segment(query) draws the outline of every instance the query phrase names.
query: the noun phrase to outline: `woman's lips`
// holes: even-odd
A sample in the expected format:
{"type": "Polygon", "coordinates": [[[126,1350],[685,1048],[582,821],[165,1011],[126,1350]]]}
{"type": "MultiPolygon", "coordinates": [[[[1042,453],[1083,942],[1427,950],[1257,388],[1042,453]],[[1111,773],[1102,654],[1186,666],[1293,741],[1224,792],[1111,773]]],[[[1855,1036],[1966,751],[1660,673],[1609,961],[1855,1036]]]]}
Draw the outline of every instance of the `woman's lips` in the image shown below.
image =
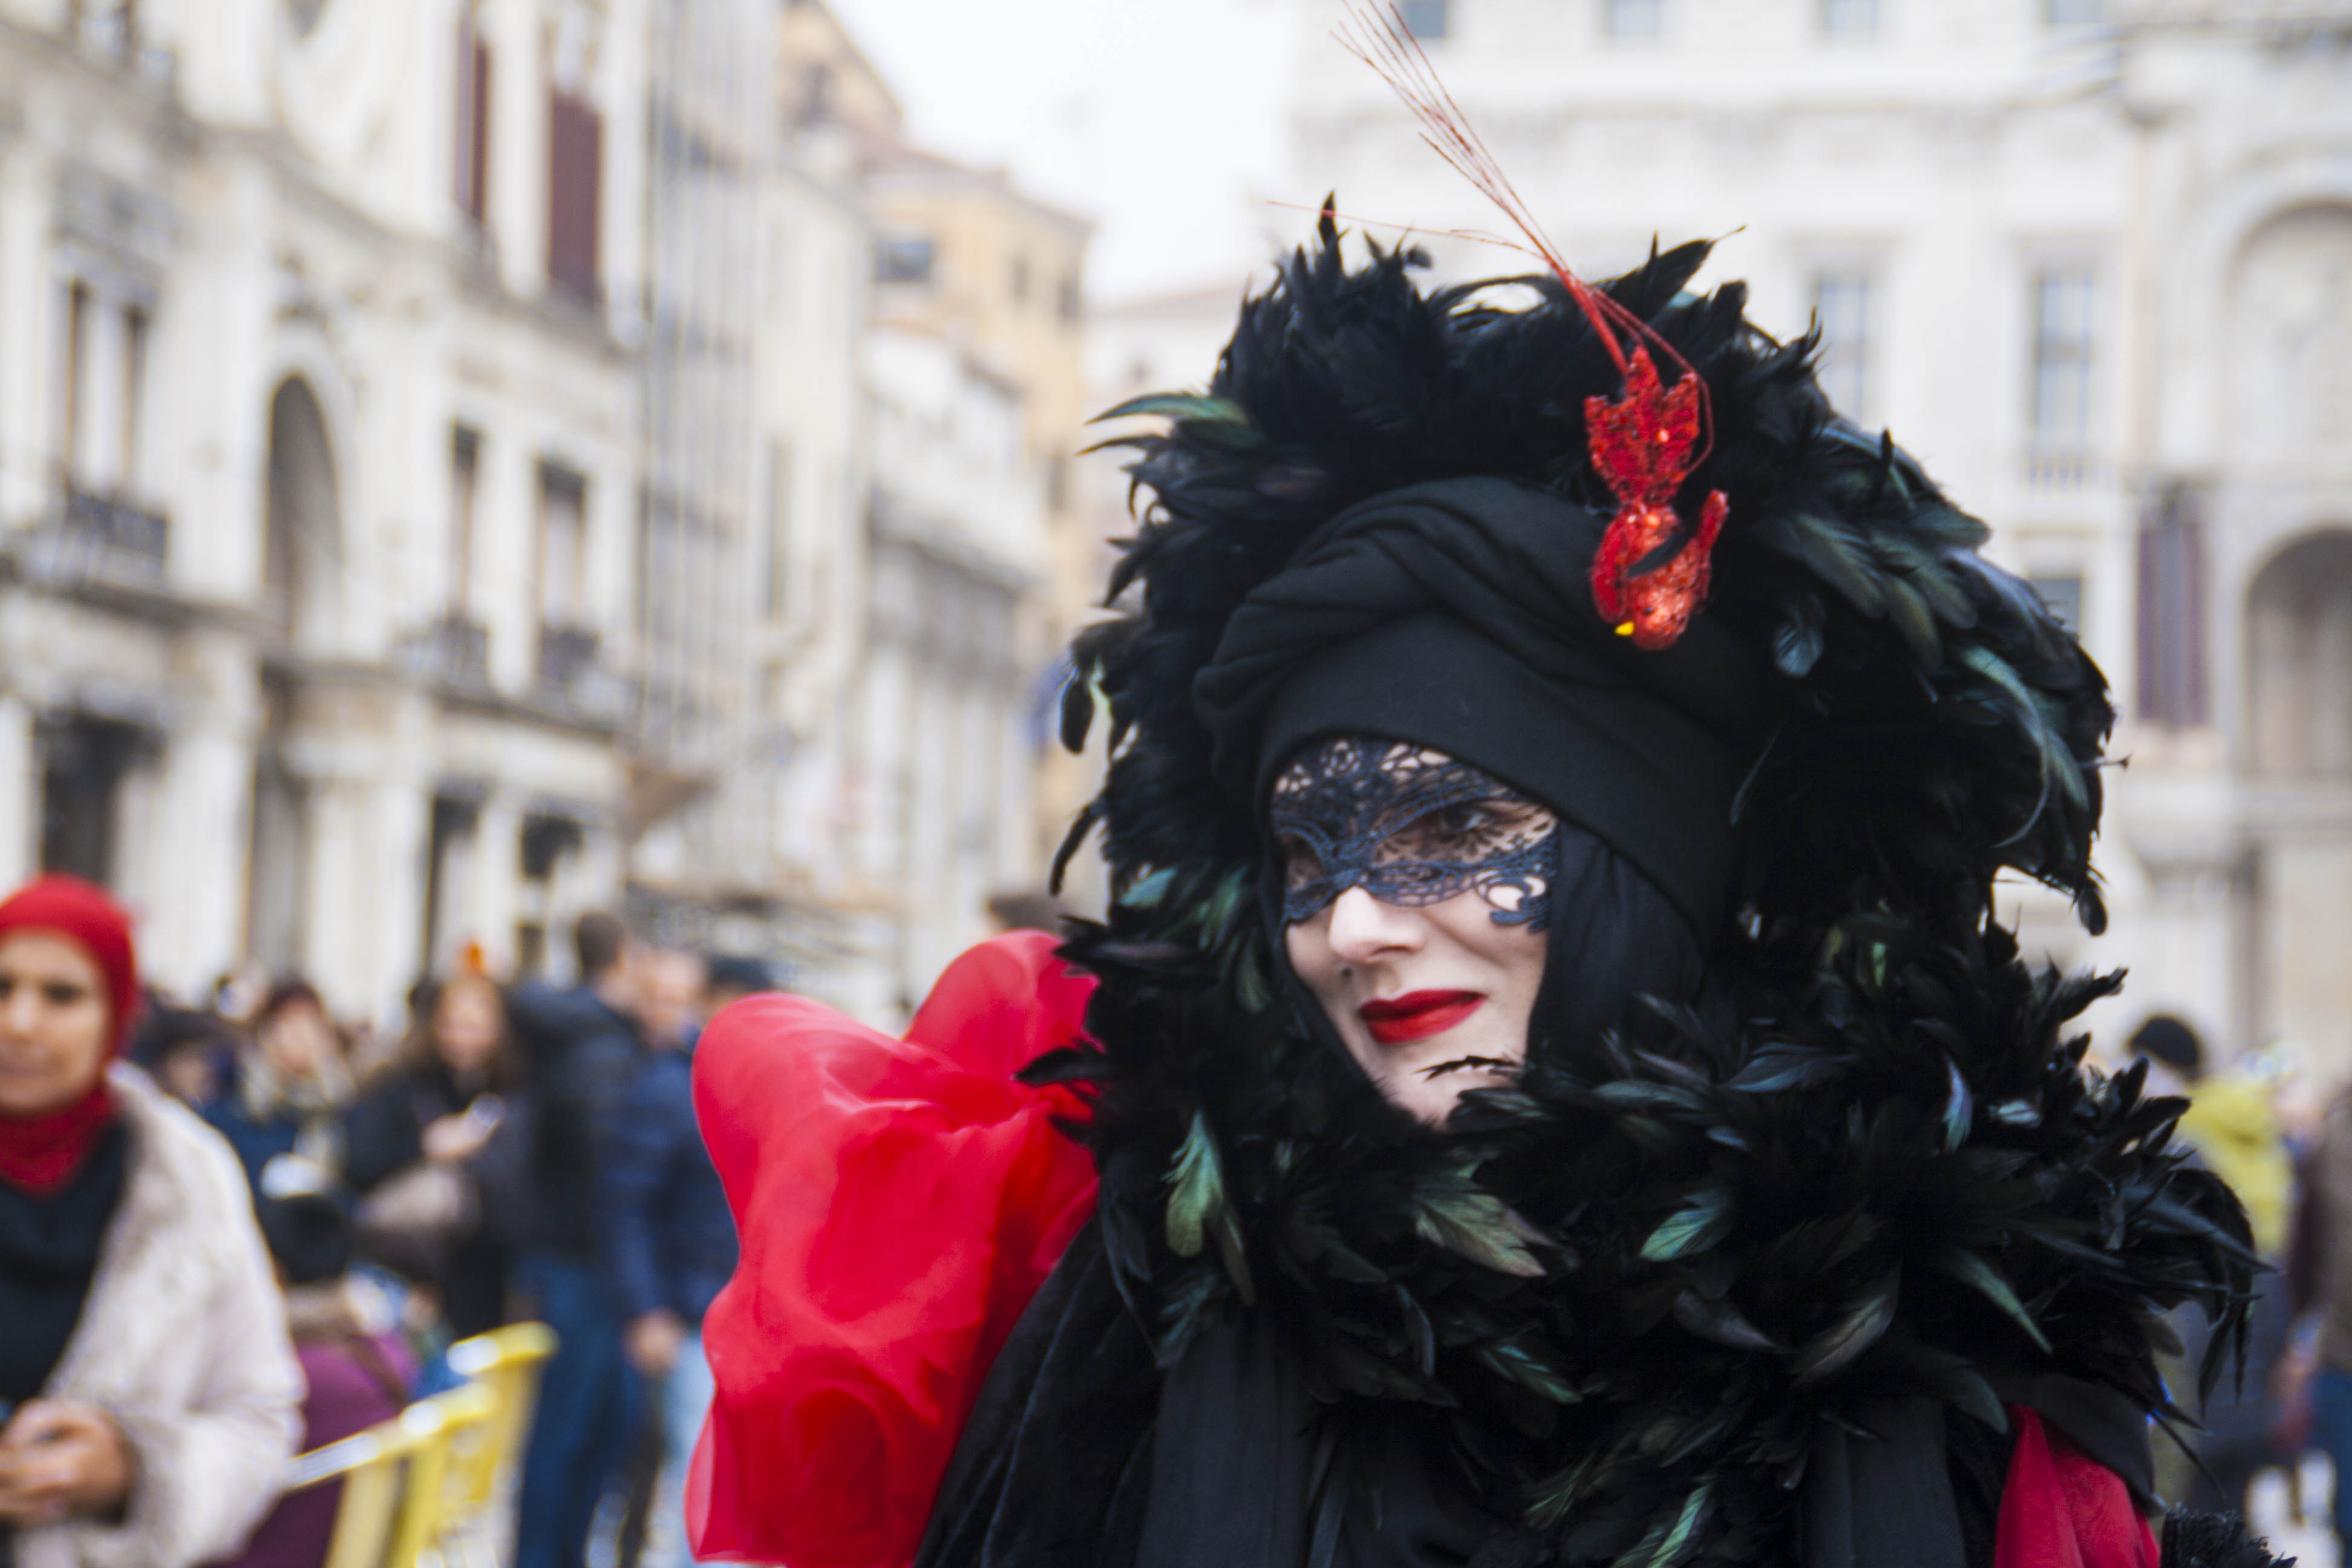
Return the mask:
{"type": "Polygon", "coordinates": [[[1480,993],[1461,991],[1419,991],[1391,999],[1370,1000],[1358,1009],[1374,1041],[1385,1046],[1413,1042],[1448,1031],[1468,1018],[1486,1000],[1480,993]]]}

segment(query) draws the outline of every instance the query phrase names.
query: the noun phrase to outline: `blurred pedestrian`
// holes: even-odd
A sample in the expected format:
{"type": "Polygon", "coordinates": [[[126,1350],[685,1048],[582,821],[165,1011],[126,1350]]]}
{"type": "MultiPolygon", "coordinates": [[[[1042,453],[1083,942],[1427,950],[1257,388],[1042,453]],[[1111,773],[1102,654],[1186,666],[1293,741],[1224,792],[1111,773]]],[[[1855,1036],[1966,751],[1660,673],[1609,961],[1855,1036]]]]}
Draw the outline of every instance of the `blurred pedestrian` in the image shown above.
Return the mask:
{"type": "Polygon", "coordinates": [[[125,1052],[129,1059],[147,1072],[161,1089],[183,1104],[199,1111],[218,1098],[237,1042],[235,1028],[211,1012],[172,1006],[151,994],[134,1026],[125,1052]]]}
{"type": "Polygon", "coordinates": [[[205,1109],[205,1119],[228,1140],[257,1191],[265,1167],[275,1158],[296,1155],[341,1182],[344,1164],[344,1116],[352,1098],[352,1085],[341,1040],[320,994],[307,982],[294,977],[275,984],[250,1020],[248,1042],[237,1052],[232,1081],[205,1109]]]}
{"type": "Polygon", "coordinates": [[[768,962],[745,955],[712,955],[706,960],[703,1011],[706,1021],[734,1002],[748,996],[780,989],[774,972],[768,962]]]}
{"type": "Polygon", "coordinates": [[[607,1266],[609,1217],[602,1199],[608,1151],[645,1054],[636,1012],[632,942],[617,917],[595,910],[581,916],[573,932],[582,982],[575,989],[522,986],[509,1000],[509,1013],[530,1081],[482,1154],[483,1190],[492,1230],[512,1246],[511,1276],[516,1290],[559,1335],[558,1350],[546,1367],[518,1497],[516,1568],[580,1568],[598,1503],[635,1431],[642,1391],[623,1350],[623,1317],[607,1266]]]}
{"type": "Polygon", "coordinates": [[[701,1336],[702,1317],[737,1264],[737,1237],[723,1189],[700,1138],[691,1093],[692,1038],[717,1002],[704,983],[713,968],[688,952],[654,954],[645,982],[649,1041],[655,1047],[631,1088],[629,1114],[616,1128],[607,1181],[614,1274],[627,1324],[625,1347],[634,1368],[648,1381],[657,1407],[661,1449],[643,1562],[650,1568],[670,1568],[693,1562],[685,1530],[685,1473],[714,1392],[701,1336]]]}
{"type": "Polygon", "coordinates": [[[505,1096],[519,1087],[521,1071],[511,1039],[503,993],[487,975],[461,973],[420,991],[409,1037],[353,1106],[347,1124],[346,1178],[359,1199],[359,1247],[365,1257],[437,1289],[451,1333],[461,1338],[486,1331],[504,1320],[507,1262],[504,1247],[483,1226],[475,1163],[505,1114],[505,1096]]]}
{"type": "Polygon", "coordinates": [[[129,921],[101,890],[68,878],[45,878],[0,902],[0,1406],[14,1407],[0,1432],[0,1531],[13,1530],[16,1568],[182,1567],[235,1552],[280,1488],[298,1431],[301,1381],[244,1178],[222,1140],[131,1068],[108,1065],[122,1049],[140,997],[129,921]]]}
{"type": "MultiPolygon", "coordinates": [[[[356,1434],[397,1414],[409,1399],[416,1367],[381,1298],[351,1277],[352,1223],[334,1197],[323,1191],[294,1191],[260,1194],[257,1212],[283,1293],[286,1319],[306,1382],[300,1448],[307,1451],[356,1434]]],[[[320,1568],[326,1559],[341,1496],[341,1483],[335,1480],[282,1497],[255,1531],[245,1552],[224,1568],[320,1568]]]]}
{"type": "MultiPolygon", "coordinates": [[[[2284,1260],[2294,1175],[2293,1163],[2263,1083],[2242,1072],[2207,1075],[2202,1041],[2191,1026],[2170,1015],[2155,1015],[2144,1022],[2128,1041],[2134,1056],[2148,1063],[2147,1090],[2189,1100],[2178,1131],[2203,1165],[2226,1183],[2246,1210],[2256,1250],[2273,1266],[2284,1260]]],[[[2195,1464],[2182,1463],[2176,1445],[2159,1444],[2158,1458],[2166,1500],[2202,1511],[2242,1512],[2253,1472],[2283,1457],[2273,1452],[2271,1375],[2285,1352],[2293,1315],[2288,1292],[2274,1271],[2258,1277],[2242,1379],[2226,1373],[2208,1401],[2197,1398],[2197,1374],[2211,1329],[2200,1310],[2188,1307],[2171,1316],[2185,1350],[2164,1369],[2175,1401],[2197,1415],[2201,1428],[2193,1437],[2195,1464]]]]}
{"type": "Polygon", "coordinates": [[[2339,1542],[2352,1551],[2352,1091],[2338,1095],[2328,1110],[2308,1163],[2307,1211],[2297,1226],[2300,1243],[2294,1276],[2304,1288],[2303,1302],[2318,1323],[2315,1366],[2308,1378],[2312,1444],[2328,1456],[2335,1469],[2334,1521],[2339,1542]]]}

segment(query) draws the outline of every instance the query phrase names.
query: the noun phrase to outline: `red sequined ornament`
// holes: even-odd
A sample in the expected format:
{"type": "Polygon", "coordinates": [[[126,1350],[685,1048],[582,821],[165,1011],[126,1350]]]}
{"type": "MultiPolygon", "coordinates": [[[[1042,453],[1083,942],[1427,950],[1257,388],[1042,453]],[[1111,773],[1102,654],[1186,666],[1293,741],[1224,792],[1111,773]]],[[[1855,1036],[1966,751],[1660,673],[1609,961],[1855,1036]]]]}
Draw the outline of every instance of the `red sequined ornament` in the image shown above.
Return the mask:
{"type": "MultiPolygon", "coordinates": [[[[1619,503],[1591,566],[1591,589],[1601,616],[1643,650],[1664,649],[1678,640],[1708,591],[1711,549],[1728,513],[1724,493],[1711,491],[1686,542],[1670,559],[1644,572],[1634,568],[1670,542],[1682,525],[1672,500],[1712,445],[1709,401],[1704,379],[1645,320],[1574,275],[1545,236],[1528,207],[1439,79],[1414,35],[1392,3],[1350,0],[1339,41],[1384,79],[1420,121],[1428,143],[1498,207],[1527,241],[1517,247],[1540,258],[1580,307],[1624,379],[1619,397],[1587,399],[1588,453],[1619,503]],[[1654,347],[1680,373],[1672,389],[1664,388],[1650,352],[1654,347]]],[[[1464,231],[1462,237],[1493,239],[1464,231]]]]}
{"type": "Polygon", "coordinates": [[[1685,545],[1667,561],[1638,574],[1633,568],[1669,542],[1681,527],[1672,500],[1693,468],[1692,452],[1700,434],[1699,377],[1687,370],[1670,389],[1664,387],[1645,347],[1637,347],[1629,360],[1621,397],[1586,399],[1589,456],[1619,503],[1593,560],[1591,580],[1595,605],[1601,616],[1644,650],[1663,649],[1679,639],[1709,588],[1712,548],[1729,510],[1723,491],[1711,491],[1685,545]]]}

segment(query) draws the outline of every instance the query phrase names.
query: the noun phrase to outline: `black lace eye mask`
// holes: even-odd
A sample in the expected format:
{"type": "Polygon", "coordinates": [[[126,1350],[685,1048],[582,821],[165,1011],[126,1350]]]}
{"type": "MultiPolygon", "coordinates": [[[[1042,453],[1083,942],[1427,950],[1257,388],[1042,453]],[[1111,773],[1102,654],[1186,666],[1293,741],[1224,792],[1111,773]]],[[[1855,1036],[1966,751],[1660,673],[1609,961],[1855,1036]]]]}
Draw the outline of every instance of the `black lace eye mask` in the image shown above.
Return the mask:
{"type": "Polygon", "coordinates": [[[1276,779],[1268,820],[1285,866],[1284,921],[1291,924],[1308,920],[1349,888],[1361,887],[1382,902],[1407,907],[1435,904],[1475,889],[1496,905],[1493,918],[1498,923],[1545,929],[1556,822],[1553,814],[1482,771],[1437,752],[1387,742],[1335,740],[1307,750],[1276,779]]]}

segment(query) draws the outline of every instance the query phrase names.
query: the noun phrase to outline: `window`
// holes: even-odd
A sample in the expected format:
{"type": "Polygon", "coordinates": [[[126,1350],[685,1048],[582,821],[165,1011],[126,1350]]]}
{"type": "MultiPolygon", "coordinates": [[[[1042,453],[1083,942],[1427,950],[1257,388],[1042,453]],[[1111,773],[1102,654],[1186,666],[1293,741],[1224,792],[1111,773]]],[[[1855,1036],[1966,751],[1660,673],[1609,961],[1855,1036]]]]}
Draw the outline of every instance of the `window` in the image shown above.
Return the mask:
{"type": "Polygon", "coordinates": [[[105,57],[120,61],[130,59],[135,50],[140,34],[137,0],[76,0],[71,6],[69,26],[84,46],[105,57]]]}
{"type": "Polygon", "coordinates": [[[551,464],[541,468],[541,539],[539,584],[540,622],[543,627],[568,629],[583,626],[587,619],[584,589],[585,547],[584,481],[579,475],[551,464]]]}
{"type": "Polygon", "coordinates": [[[1010,292],[1012,300],[1016,305],[1025,303],[1029,297],[1031,275],[1029,262],[1025,257],[1016,257],[1012,263],[1010,272],[1010,292]]]}
{"type": "Polygon", "coordinates": [[[119,419],[115,475],[119,488],[127,490],[136,488],[150,331],[147,311],[134,305],[123,308],[121,316],[121,367],[119,419]]]}
{"type": "Polygon", "coordinates": [[[1859,424],[1869,416],[1872,300],[1873,290],[1870,274],[1858,268],[1819,272],[1814,278],[1812,290],[1812,317],[1822,338],[1817,370],[1822,387],[1838,411],[1859,424]]]}
{"type": "Polygon", "coordinates": [[[926,236],[911,236],[884,240],[877,252],[876,279],[877,282],[927,285],[931,281],[935,260],[935,243],[926,236]]]}
{"type": "Polygon", "coordinates": [[[453,428],[451,450],[446,610],[452,619],[469,619],[471,578],[478,489],[479,438],[478,433],[461,425],[453,428]]]}
{"type": "Polygon", "coordinates": [[[2054,618],[2069,630],[2080,634],[2084,579],[2079,574],[2031,575],[2025,580],[2054,618]]]}
{"type": "Polygon", "coordinates": [[[144,736],[131,725],[79,715],[37,724],[35,736],[41,759],[40,868],[69,874],[106,886],[112,881],[118,852],[118,808],[123,780],[142,762],[144,736]]]}
{"type": "Polygon", "coordinates": [[[601,166],[601,120],[592,104],[560,89],[550,92],[547,270],[551,285],[580,302],[594,306],[599,295],[598,248],[601,166]]]}
{"type": "Polygon", "coordinates": [[[1603,0],[1603,32],[1609,38],[1622,40],[1647,40],[1661,37],[1664,28],[1664,0],[1603,0]]]}
{"type": "Polygon", "coordinates": [[[462,214],[478,226],[487,219],[491,76],[491,58],[488,44],[480,32],[477,8],[468,5],[461,15],[457,38],[454,98],[457,109],[454,145],[455,199],[462,214]]]}
{"type": "Polygon", "coordinates": [[[2042,8],[2044,25],[2051,27],[2073,27],[2096,25],[2104,19],[2104,0],[2043,0],[2042,8]]]}
{"type": "Polygon", "coordinates": [[[2033,331],[2030,420],[2033,446],[2039,452],[2078,453],[2088,444],[2095,299],[2095,278],[2086,267],[2071,265],[2043,268],[2035,274],[2032,286],[2033,331]]]}
{"type": "Polygon", "coordinates": [[[550,973],[549,931],[556,925],[555,888],[561,860],[578,852],[585,839],[582,824],[566,816],[534,814],[522,818],[517,842],[517,868],[520,875],[515,889],[516,918],[514,926],[515,973],[520,978],[546,978],[550,973]]]}
{"type": "Polygon", "coordinates": [[[1065,276],[1059,287],[1057,296],[1057,313],[1063,323],[1075,324],[1080,321],[1084,313],[1083,294],[1079,279],[1074,274],[1065,276]]]}
{"type": "Polygon", "coordinates": [[[1447,36],[1449,28],[1449,0],[1402,0],[1401,13],[1408,32],[1415,38],[1428,40],[1442,39],[1447,36]]]}
{"type": "Polygon", "coordinates": [[[2168,727],[2201,726],[2207,720],[2204,633],[2205,563],[2200,497],[2187,486],[2175,484],[2158,496],[2143,521],[2138,536],[2137,627],[2137,711],[2140,719],[2168,727]]]}
{"type": "Polygon", "coordinates": [[[86,403],[90,392],[90,340],[94,328],[95,300],[87,284],[78,280],[69,284],[67,291],[64,352],[61,365],[62,385],[59,391],[59,447],[57,454],[59,470],[69,483],[79,474],[81,447],[89,421],[86,403]]]}
{"type": "Polygon", "coordinates": [[[135,484],[142,437],[141,421],[151,331],[146,310],[110,300],[82,280],[74,280],[67,289],[65,332],[58,403],[59,413],[58,460],[60,477],[70,489],[85,494],[117,496],[135,484]]]}
{"type": "Polygon", "coordinates": [[[1875,36],[1880,26],[1880,0],[1820,0],[1818,15],[1820,31],[1826,36],[1835,37],[1866,37],[1875,36]]]}

